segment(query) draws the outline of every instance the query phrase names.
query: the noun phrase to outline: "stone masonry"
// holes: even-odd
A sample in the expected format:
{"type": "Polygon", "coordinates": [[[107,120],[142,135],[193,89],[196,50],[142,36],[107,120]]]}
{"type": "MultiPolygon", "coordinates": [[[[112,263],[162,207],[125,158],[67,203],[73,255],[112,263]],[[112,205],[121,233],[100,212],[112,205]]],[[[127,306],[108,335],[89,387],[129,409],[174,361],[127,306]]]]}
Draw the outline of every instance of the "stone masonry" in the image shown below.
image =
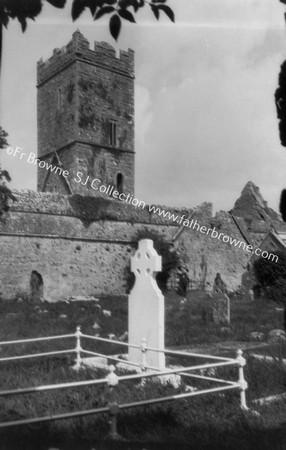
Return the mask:
{"type": "Polygon", "coordinates": [[[161,235],[178,250],[189,275],[191,289],[197,288],[211,290],[215,276],[219,271],[226,284],[227,291],[233,291],[239,288],[247,270],[252,255],[241,249],[184,226],[179,217],[196,219],[202,226],[215,229],[243,242],[257,246],[264,240],[270,229],[286,231],[285,226],[279,215],[269,208],[254,183],[248,182],[232,210],[228,212],[222,211],[213,216],[211,203],[207,203],[191,208],[174,208],[158,205],[162,209],[178,217],[175,221],[149,211],[148,205],[143,209],[124,202],[112,199],[92,188],[92,179],[98,179],[102,185],[113,185],[119,192],[134,195],[134,54],[132,50],[122,51],[116,56],[114,48],[106,43],[95,43],[94,50],[89,49],[89,43],[80,32],[76,30],[67,46],[55,50],[47,62],[39,61],[37,69],[38,86],[38,157],[42,164],[48,163],[69,172],[69,176],[65,177],[45,168],[38,168],[38,192],[14,192],[17,202],[11,204],[10,212],[0,218],[0,298],[10,299],[31,293],[31,281],[35,273],[41,282],[41,297],[53,301],[75,296],[104,295],[108,294],[119,295],[126,294],[126,269],[137,246],[137,234],[144,229],[154,231],[161,235]]]}
{"type": "MultiPolygon", "coordinates": [[[[60,194],[30,192],[13,192],[18,201],[12,204],[10,211],[4,222],[0,220],[0,290],[2,298],[10,299],[30,293],[30,279],[32,271],[36,271],[42,276],[44,298],[50,301],[65,299],[71,296],[105,295],[106,294],[121,295],[126,293],[126,269],[137,244],[136,236],[138,231],[144,229],[157,231],[169,241],[177,228],[176,224],[169,223],[169,221],[149,212],[147,207],[143,210],[126,203],[92,197],[69,196],[60,194]],[[85,212],[93,210],[92,218],[87,218],[85,212]]],[[[185,208],[169,208],[171,213],[188,215],[189,211],[185,208]]]]}
{"type": "MultiPolygon", "coordinates": [[[[149,211],[148,205],[143,209],[121,202],[93,197],[72,196],[49,193],[30,192],[13,192],[18,201],[11,204],[11,208],[4,221],[0,221],[0,291],[3,298],[13,298],[20,293],[30,293],[30,281],[32,270],[36,271],[42,276],[44,298],[51,300],[65,299],[70,296],[115,294],[119,295],[126,294],[126,269],[137,246],[136,234],[143,229],[157,231],[178,250],[188,270],[191,289],[199,288],[211,291],[216,274],[220,272],[228,291],[233,291],[239,288],[252,255],[243,250],[186,227],[180,228],[178,224],[149,211]]],[[[259,244],[266,236],[272,224],[281,229],[286,225],[280,220],[270,222],[260,219],[255,219],[249,231],[247,219],[221,211],[213,217],[211,204],[205,203],[193,209],[168,207],[163,205],[158,206],[178,216],[189,217],[195,209],[195,216],[201,225],[213,227],[241,241],[259,244]]]]}
{"type": "Polygon", "coordinates": [[[134,194],[134,54],[133,50],[121,51],[118,59],[114,48],[108,44],[95,42],[94,50],[89,49],[89,41],[77,30],[66,47],[54,50],[53,55],[45,62],[40,60],[37,67],[38,109],[38,156],[41,160],[69,171],[69,175],[66,179],[62,176],[44,168],[38,168],[38,191],[55,192],[66,194],[99,195],[98,190],[92,190],[91,181],[96,178],[106,185],[111,184],[117,187],[119,191],[134,194]],[[89,182],[84,184],[88,176],[89,182]]]}

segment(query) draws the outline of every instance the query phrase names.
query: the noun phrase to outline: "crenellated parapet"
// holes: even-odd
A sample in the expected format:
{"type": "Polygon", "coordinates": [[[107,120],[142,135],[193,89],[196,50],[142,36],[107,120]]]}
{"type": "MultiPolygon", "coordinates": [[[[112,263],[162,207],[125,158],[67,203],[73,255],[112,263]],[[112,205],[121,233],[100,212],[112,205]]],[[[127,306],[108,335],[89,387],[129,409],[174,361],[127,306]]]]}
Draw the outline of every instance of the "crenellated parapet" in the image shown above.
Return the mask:
{"type": "Polygon", "coordinates": [[[71,41],[65,46],[54,49],[51,57],[44,61],[40,59],[37,64],[37,82],[39,86],[59,72],[77,60],[87,62],[123,75],[134,78],[134,51],[130,49],[126,51],[120,50],[118,58],[116,54],[116,49],[106,42],[99,42],[95,41],[94,46],[94,50],[91,51],[89,41],[78,31],[73,33],[71,41]]]}

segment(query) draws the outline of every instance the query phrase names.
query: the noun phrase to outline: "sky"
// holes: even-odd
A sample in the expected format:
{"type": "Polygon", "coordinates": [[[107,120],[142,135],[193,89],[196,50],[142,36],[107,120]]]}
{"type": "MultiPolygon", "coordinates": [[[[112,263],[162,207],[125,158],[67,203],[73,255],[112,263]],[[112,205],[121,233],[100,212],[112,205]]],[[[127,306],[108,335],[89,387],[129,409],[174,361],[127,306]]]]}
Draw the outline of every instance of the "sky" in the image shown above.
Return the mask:
{"type": "MultiPolygon", "coordinates": [[[[286,59],[285,7],[277,0],[168,0],[175,13],[176,24],[163,17],[158,23],[147,8],[136,16],[137,25],[125,23],[117,43],[110,37],[106,20],[93,21],[88,11],[73,23],[70,16],[71,0],[61,11],[47,4],[35,22],[30,21],[24,35],[17,21],[12,20],[4,34],[4,42],[1,84],[1,125],[9,134],[9,142],[12,147],[21,147],[25,153],[37,151],[36,104],[36,63],[42,56],[44,60],[51,56],[53,49],[67,44],[76,28],[80,30],[93,46],[93,41],[107,41],[118,49],[135,49],[135,196],[146,203],[193,207],[205,201],[214,203],[214,211],[231,209],[244,186],[250,180],[256,184],[271,208],[278,210],[280,191],[286,187],[286,149],[280,145],[274,98],[281,63],[286,59]]],[[[36,189],[36,168],[1,151],[0,164],[9,170],[13,180],[11,187],[17,189],[36,189]]]]}

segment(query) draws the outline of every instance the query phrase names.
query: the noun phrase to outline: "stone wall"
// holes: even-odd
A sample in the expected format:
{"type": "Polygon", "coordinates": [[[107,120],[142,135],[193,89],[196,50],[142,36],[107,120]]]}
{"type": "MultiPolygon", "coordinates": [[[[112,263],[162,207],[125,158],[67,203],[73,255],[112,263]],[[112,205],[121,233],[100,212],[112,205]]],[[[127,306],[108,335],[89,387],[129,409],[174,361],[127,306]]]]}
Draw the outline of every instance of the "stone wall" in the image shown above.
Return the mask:
{"type": "MultiPolygon", "coordinates": [[[[189,270],[189,276],[191,283],[191,287],[204,289],[211,291],[217,273],[220,273],[223,280],[226,284],[228,291],[234,291],[240,286],[242,273],[246,271],[248,262],[251,255],[241,248],[234,247],[229,244],[205,234],[203,234],[199,231],[187,228],[184,229],[175,245],[181,254],[185,255],[185,262],[189,270]]],[[[204,215],[202,215],[197,219],[201,226],[209,228],[214,228],[219,232],[244,242],[245,241],[230,214],[221,211],[214,218],[204,215]]]]}
{"type": "Polygon", "coordinates": [[[263,198],[261,194],[259,189],[253,182],[249,181],[244,187],[239,198],[237,199],[231,212],[236,216],[248,218],[252,220],[264,221],[279,220],[279,216],[273,209],[269,208],[267,202],[263,198]]]}
{"type": "MultiPolygon", "coordinates": [[[[14,298],[17,292],[29,292],[29,282],[31,273],[34,269],[41,274],[44,284],[44,298],[50,301],[69,298],[69,296],[114,294],[119,295],[125,293],[125,270],[136,247],[136,233],[142,229],[155,230],[170,241],[179,226],[150,212],[147,207],[143,210],[122,202],[87,197],[67,196],[57,194],[28,192],[24,193],[14,192],[18,201],[12,205],[10,212],[5,218],[5,223],[0,222],[0,290],[3,298],[14,298]]],[[[168,208],[170,212],[187,215],[191,212],[185,208],[168,208]]]]}
{"type": "MultiPolygon", "coordinates": [[[[204,203],[195,208],[172,208],[162,205],[157,206],[179,217],[176,222],[150,211],[147,204],[144,208],[103,197],[92,197],[30,192],[13,192],[18,201],[12,204],[9,214],[0,223],[0,290],[4,298],[14,298],[18,290],[28,292],[31,272],[36,269],[42,276],[44,281],[44,295],[46,299],[56,300],[78,295],[125,294],[125,270],[136,247],[138,232],[144,229],[154,231],[163,236],[179,251],[185,266],[189,268],[190,288],[212,289],[215,276],[219,272],[229,291],[233,291],[239,288],[242,282],[242,278],[247,276],[247,269],[252,255],[242,248],[236,247],[179,223],[180,217],[193,218],[202,226],[213,228],[230,237],[254,246],[259,247],[271,225],[270,221],[254,219],[255,231],[249,227],[249,217],[244,218],[222,211],[213,216],[211,203],[204,203]]],[[[282,229],[285,224],[280,221],[271,221],[282,229]]]]}

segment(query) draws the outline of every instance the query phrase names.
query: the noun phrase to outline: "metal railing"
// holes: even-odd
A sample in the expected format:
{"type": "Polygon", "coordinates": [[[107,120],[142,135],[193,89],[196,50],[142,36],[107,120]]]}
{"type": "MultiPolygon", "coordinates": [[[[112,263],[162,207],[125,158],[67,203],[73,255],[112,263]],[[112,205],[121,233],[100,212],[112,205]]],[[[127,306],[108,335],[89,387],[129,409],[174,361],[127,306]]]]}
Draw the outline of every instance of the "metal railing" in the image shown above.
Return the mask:
{"type": "Polygon", "coordinates": [[[244,378],[244,368],[246,361],[242,355],[242,351],[238,349],[236,358],[230,358],[171,350],[148,347],[144,338],[141,345],[134,344],[83,334],[78,326],[75,333],[71,334],[30,339],[0,342],[0,347],[4,346],[62,339],[76,338],[76,346],[71,349],[61,350],[0,358],[0,362],[64,354],[75,353],[75,369],[78,370],[84,366],[83,354],[104,357],[110,360],[123,363],[140,369],[141,373],[117,376],[113,365],[109,366],[109,375],[105,378],[91,380],[44,385],[13,389],[0,391],[0,397],[35,393],[40,392],[86,386],[101,385],[109,385],[109,402],[108,406],[92,409],[60,414],[53,414],[46,416],[4,422],[0,423],[0,429],[14,426],[38,423],[105,413],[109,413],[111,426],[110,437],[117,438],[117,416],[120,410],[161,403],[213,393],[217,393],[236,389],[240,390],[240,407],[248,410],[245,393],[247,387],[247,383],[244,378]],[[116,400],[116,387],[123,382],[137,380],[144,384],[147,379],[160,379],[171,375],[176,375],[221,384],[221,386],[205,389],[199,389],[183,393],[128,403],[118,404],[116,400]],[[136,348],[141,351],[141,364],[133,362],[118,356],[109,355],[82,348],[82,338],[90,341],[105,342],[110,344],[136,348]],[[167,355],[180,357],[205,359],[215,361],[210,363],[193,365],[186,367],[179,367],[171,369],[160,370],[147,364],[147,352],[161,352],[167,355]],[[238,381],[227,380],[203,374],[206,369],[214,369],[229,366],[238,366],[238,381]],[[194,373],[201,370],[200,374],[194,373]]]}

